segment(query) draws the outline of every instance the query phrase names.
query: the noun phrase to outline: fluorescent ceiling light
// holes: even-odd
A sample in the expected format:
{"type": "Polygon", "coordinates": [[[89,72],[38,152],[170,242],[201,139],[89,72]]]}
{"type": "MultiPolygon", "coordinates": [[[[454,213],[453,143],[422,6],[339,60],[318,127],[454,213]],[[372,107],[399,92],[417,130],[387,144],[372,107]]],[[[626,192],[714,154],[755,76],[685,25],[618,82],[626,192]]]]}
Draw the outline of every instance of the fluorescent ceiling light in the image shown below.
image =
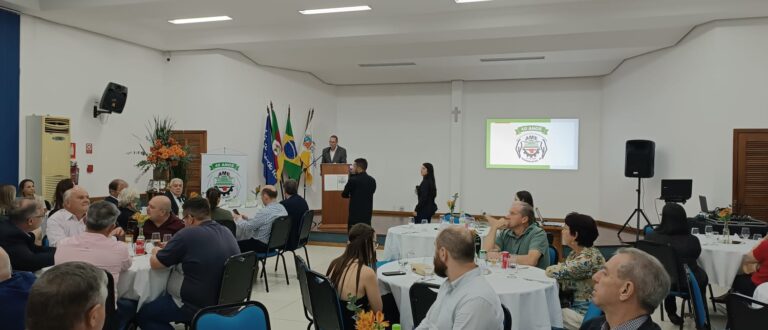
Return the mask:
{"type": "Polygon", "coordinates": [[[320,14],[339,13],[345,12],[364,11],[371,10],[372,8],[366,5],[361,6],[342,7],[334,8],[316,9],[304,10],[300,10],[299,13],[306,15],[320,14]]]}
{"type": "Polygon", "coordinates": [[[467,3],[480,2],[484,2],[491,1],[493,0],[454,0],[456,4],[457,3],[467,3]]]}
{"type": "Polygon", "coordinates": [[[180,24],[201,23],[208,22],[223,21],[232,20],[232,18],[228,16],[216,16],[212,17],[206,17],[194,18],[178,19],[170,20],[167,22],[174,24],[180,24]]]}
{"type": "Polygon", "coordinates": [[[371,63],[357,64],[361,67],[384,67],[403,66],[409,66],[416,65],[416,63],[414,62],[397,62],[393,63],[371,63]]]}

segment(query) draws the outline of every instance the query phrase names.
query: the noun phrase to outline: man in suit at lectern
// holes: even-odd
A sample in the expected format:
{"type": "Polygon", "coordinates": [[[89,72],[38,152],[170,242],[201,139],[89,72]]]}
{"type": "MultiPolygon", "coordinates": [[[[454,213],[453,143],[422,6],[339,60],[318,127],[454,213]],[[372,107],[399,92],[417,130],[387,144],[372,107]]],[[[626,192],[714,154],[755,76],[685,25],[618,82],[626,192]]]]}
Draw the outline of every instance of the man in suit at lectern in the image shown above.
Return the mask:
{"type": "Polygon", "coordinates": [[[371,225],[373,197],[376,189],[376,183],[375,179],[366,173],[368,164],[366,160],[362,158],[358,158],[354,162],[349,179],[342,193],[342,197],[350,199],[349,207],[348,230],[354,225],[358,223],[363,223],[371,225]]]}
{"type": "Polygon", "coordinates": [[[330,146],[323,149],[322,154],[322,163],[339,163],[343,164],[347,162],[347,157],[346,150],[342,147],[338,146],[338,138],[335,134],[330,137],[329,144],[330,146]]]}

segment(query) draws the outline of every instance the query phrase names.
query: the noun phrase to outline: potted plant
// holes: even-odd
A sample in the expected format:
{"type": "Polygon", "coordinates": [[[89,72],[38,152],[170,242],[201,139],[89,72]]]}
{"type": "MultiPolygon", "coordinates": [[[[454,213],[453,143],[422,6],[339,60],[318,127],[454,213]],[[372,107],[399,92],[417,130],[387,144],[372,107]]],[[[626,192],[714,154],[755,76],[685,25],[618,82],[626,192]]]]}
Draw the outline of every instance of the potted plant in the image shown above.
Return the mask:
{"type": "Polygon", "coordinates": [[[148,190],[153,191],[164,190],[171,175],[172,170],[178,174],[177,169],[186,169],[186,165],[191,161],[190,152],[187,146],[182,145],[171,136],[174,124],[170,118],[162,118],[155,116],[146,128],[147,133],[144,139],[149,143],[149,147],[140,144],[140,150],[128,153],[140,155],[144,158],[137,162],[135,166],[140,169],[142,175],[150,170],[153,170],[153,177],[148,190]]]}

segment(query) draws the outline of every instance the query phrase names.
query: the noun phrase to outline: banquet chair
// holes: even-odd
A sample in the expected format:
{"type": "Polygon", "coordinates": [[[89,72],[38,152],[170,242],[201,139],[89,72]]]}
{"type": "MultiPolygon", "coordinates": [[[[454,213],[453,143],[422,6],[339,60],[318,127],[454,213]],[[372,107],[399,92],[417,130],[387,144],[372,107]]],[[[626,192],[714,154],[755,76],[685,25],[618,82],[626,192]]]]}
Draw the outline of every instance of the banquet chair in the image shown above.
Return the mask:
{"type": "Polygon", "coordinates": [[[768,304],[755,300],[747,296],[732,291],[728,296],[726,305],[727,309],[727,318],[731,330],[760,330],[765,329],[765,323],[768,318],[768,304]]]}
{"type": "Polygon", "coordinates": [[[191,330],[211,330],[234,329],[248,329],[269,330],[271,326],[268,312],[265,306],[259,302],[253,301],[249,301],[232,304],[219,305],[203,308],[196,313],[192,321],[191,330]]]}
{"type": "Polygon", "coordinates": [[[504,316],[503,325],[503,329],[506,330],[511,330],[512,322],[511,314],[508,308],[503,304],[501,304],[504,316]]]}
{"type": "Polygon", "coordinates": [[[339,302],[339,296],[334,286],[327,277],[310,269],[305,272],[307,278],[308,290],[311,302],[311,306],[315,325],[317,329],[328,330],[344,330],[344,323],[342,313],[342,307],[339,302]]]}
{"type": "Polygon", "coordinates": [[[440,285],[431,283],[421,282],[415,282],[409,290],[409,295],[414,328],[417,327],[426,316],[430,308],[436,299],[439,291],[440,285]]]}
{"type": "Polygon", "coordinates": [[[228,304],[239,303],[250,300],[253,283],[253,277],[257,270],[256,254],[252,251],[243,253],[232,256],[225,262],[223,275],[221,281],[218,301],[218,305],[223,305],[228,304]]]}
{"type": "Polygon", "coordinates": [[[295,266],[296,271],[299,282],[305,318],[309,321],[308,325],[307,330],[311,329],[314,322],[313,317],[312,309],[311,300],[308,287],[307,272],[309,269],[307,265],[304,261],[300,256],[294,256],[295,266]]]}
{"type": "MultiPolygon", "coordinates": [[[[284,248],[288,240],[290,234],[291,222],[289,216],[283,216],[276,218],[272,224],[271,231],[266,250],[264,251],[256,251],[257,261],[262,262],[262,269],[260,277],[264,277],[266,291],[269,292],[268,281],[266,273],[266,260],[271,257],[277,257],[276,262],[279,262],[281,257],[280,250],[284,248]]],[[[283,263],[285,275],[286,283],[289,284],[287,268],[285,261],[283,257],[283,263]]]]}
{"type": "Polygon", "coordinates": [[[213,220],[227,228],[232,233],[234,237],[237,237],[236,232],[236,226],[234,221],[230,220],[213,220]]]}
{"type": "Polygon", "coordinates": [[[710,330],[711,326],[710,320],[707,308],[705,304],[705,300],[702,296],[702,292],[699,289],[699,285],[697,280],[687,265],[683,265],[688,282],[688,293],[693,304],[692,313],[693,311],[693,318],[696,329],[703,330],[710,330]]]}
{"type": "MultiPolygon", "coordinates": [[[[680,310],[681,315],[684,314],[686,302],[691,310],[690,296],[687,289],[688,283],[683,269],[683,265],[680,261],[675,251],[671,246],[664,244],[642,240],[636,243],[637,248],[653,256],[660,262],[667,272],[670,278],[671,288],[677,288],[677,291],[670,291],[668,294],[682,299],[680,310]]],[[[659,309],[662,322],[664,319],[664,303],[662,302],[659,309]]],[[[681,330],[683,327],[683,321],[680,325],[681,330]]]]}
{"type": "Polygon", "coordinates": [[[306,246],[308,242],[314,216],[314,210],[307,210],[303,215],[300,223],[299,224],[300,227],[299,236],[295,244],[285,246],[285,248],[281,250],[280,254],[283,259],[285,258],[284,253],[289,252],[296,256],[295,250],[298,250],[299,248],[303,248],[305,253],[307,268],[310,268],[308,253],[306,246]]]}

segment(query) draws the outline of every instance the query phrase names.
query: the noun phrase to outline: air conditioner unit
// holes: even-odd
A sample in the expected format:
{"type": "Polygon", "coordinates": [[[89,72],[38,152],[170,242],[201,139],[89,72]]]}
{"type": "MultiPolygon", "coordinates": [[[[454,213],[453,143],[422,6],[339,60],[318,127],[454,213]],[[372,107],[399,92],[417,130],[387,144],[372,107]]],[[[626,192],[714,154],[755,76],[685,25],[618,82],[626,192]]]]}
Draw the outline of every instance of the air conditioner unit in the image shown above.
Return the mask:
{"type": "Polygon", "coordinates": [[[56,186],[61,180],[70,178],[70,119],[62,117],[42,116],[31,115],[27,117],[26,142],[26,176],[36,182],[37,193],[53,204],[56,186]]]}

